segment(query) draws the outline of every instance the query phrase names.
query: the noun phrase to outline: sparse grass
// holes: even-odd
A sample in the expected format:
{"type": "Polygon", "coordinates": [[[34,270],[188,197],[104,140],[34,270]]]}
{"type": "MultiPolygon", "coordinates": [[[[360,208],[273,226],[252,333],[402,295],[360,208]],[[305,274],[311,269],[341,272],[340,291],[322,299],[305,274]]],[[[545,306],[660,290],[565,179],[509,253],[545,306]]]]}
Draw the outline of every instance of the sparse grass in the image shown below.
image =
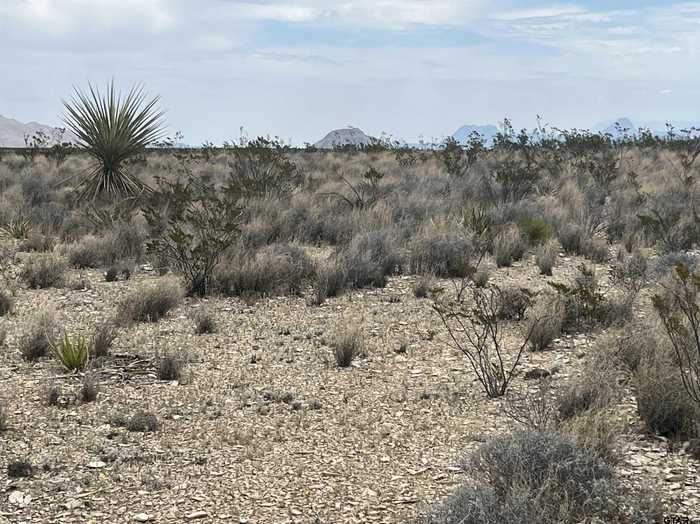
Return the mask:
{"type": "Polygon", "coordinates": [[[87,403],[94,402],[97,398],[99,390],[96,377],[94,373],[88,372],[83,377],[79,393],[79,398],[83,403],[87,403]]]}
{"type": "Polygon", "coordinates": [[[170,278],[162,278],[152,284],[142,285],[124,298],[117,307],[117,322],[121,325],[127,325],[133,322],[157,322],[182,301],[184,294],[182,287],[178,281],[170,278]]]}
{"type": "Polygon", "coordinates": [[[38,254],[31,257],[27,260],[21,273],[22,280],[25,280],[28,286],[33,289],[42,289],[54,287],[61,287],[65,282],[66,261],[52,254],[38,254]]]}
{"type": "Polygon", "coordinates": [[[412,287],[413,293],[415,297],[420,299],[424,298],[428,298],[431,291],[436,285],[436,280],[434,274],[426,273],[428,274],[423,274],[417,277],[412,287]]]}
{"type": "Polygon", "coordinates": [[[558,255],[558,243],[551,241],[549,241],[539,246],[535,252],[535,260],[541,275],[550,276],[552,275],[552,271],[556,263],[558,255]]]}

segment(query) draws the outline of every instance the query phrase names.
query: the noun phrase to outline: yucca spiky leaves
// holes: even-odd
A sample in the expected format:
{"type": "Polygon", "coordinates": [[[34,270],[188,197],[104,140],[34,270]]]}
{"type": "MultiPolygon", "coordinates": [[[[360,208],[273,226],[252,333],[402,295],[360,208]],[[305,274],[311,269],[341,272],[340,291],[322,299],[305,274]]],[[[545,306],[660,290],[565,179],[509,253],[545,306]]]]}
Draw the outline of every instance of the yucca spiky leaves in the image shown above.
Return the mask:
{"type": "Polygon", "coordinates": [[[148,188],[140,180],[125,171],[124,165],[125,161],[142,152],[145,147],[162,137],[164,132],[163,111],[158,108],[159,97],[149,98],[141,85],[134,86],[125,97],[116,93],[114,84],[110,82],[104,94],[89,84],[89,93],[76,88],[71,100],[63,102],[65,110],[64,122],[80,141],[80,146],[97,161],[97,165],[91,170],[80,184],[79,200],[90,199],[94,200],[99,197],[121,198],[134,196],[148,188]]]}
{"type": "Polygon", "coordinates": [[[79,370],[84,369],[87,364],[89,357],[89,345],[84,337],[79,335],[73,338],[69,337],[65,332],[63,336],[57,343],[51,343],[51,348],[56,358],[63,367],[70,371],[79,370]]]}

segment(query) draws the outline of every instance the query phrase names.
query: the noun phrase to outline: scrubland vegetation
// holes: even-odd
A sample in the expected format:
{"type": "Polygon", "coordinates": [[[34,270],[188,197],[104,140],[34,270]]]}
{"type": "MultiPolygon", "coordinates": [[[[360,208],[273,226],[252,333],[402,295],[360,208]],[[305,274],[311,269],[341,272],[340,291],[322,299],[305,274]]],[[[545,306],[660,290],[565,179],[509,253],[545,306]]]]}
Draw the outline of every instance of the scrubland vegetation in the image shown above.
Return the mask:
{"type": "Polygon", "coordinates": [[[695,249],[700,241],[700,142],[689,133],[672,132],[663,140],[643,134],[622,139],[579,131],[516,132],[508,127],[488,149],[476,135],[465,147],[449,141],[436,151],[376,146],[332,151],[294,150],[267,138],[223,148],[131,150],[110,162],[119,184],[109,187],[99,151],[2,151],[0,158],[0,463],[11,479],[0,512],[6,518],[148,519],[166,521],[202,517],[246,522],[653,523],[700,516],[700,346],[699,271],[695,249]],[[65,479],[65,493],[49,487],[54,473],[65,479]]]}

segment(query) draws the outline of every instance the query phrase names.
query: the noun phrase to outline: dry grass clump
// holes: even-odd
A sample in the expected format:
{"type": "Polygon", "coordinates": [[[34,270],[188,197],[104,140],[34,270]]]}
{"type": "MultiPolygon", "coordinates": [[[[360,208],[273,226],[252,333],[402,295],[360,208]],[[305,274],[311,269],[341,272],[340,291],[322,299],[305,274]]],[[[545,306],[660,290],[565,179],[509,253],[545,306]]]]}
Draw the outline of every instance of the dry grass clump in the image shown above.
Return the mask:
{"type": "Polygon", "coordinates": [[[430,273],[419,275],[415,281],[412,286],[413,293],[416,298],[428,298],[431,291],[435,288],[436,284],[436,279],[434,275],[430,273]]]}
{"type": "Polygon", "coordinates": [[[216,319],[212,311],[205,307],[200,307],[193,312],[190,316],[195,325],[195,333],[199,335],[204,334],[211,334],[216,332],[218,328],[216,319]]]}
{"type": "Polygon", "coordinates": [[[157,376],[159,380],[174,381],[179,381],[181,378],[185,363],[185,359],[170,352],[165,352],[157,356],[157,376]]]}
{"type": "Polygon", "coordinates": [[[314,270],[312,261],[302,248],[297,246],[285,244],[273,244],[262,248],[253,254],[243,251],[235,254],[233,258],[223,261],[217,268],[214,275],[215,287],[223,293],[230,296],[259,295],[267,296],[272,294],[287,295],[299,294],[312,277],[314,270]]]}
{"type": "Polygon", "coordinates": [[[470,264],[473,248],[468,238],[455,233],[442,233],[428,229],[413,239],[409,245],[408,266],[410,272],[414,274],[421,274],[430,272],[440,277],[464,277],[468,275],[471,268],[470,264]]]}
{"type": "Polygon", "coordinates": [[[343,293],[348,279],[348,272],[343,261],[334,256],[329,259],[316,264],[315,273],[315,279],[311,303],[314,305],[321,305],[328,298],[336,297],[343,293]]]}
{"type": "Polygon", "coordinates": [[[27,259],[21,273],[21,278],[26,281],[29,287],[33,289],[43,289],[53,287],[61,287],[65,282],[65,272],[67,266],[65,260],[52,254],[37,254],[27,259]]]}
{"type": "Polygon", "coordinates": [[[11,294],[4,290],[0,289],[0,317],[10,314],[13,310],[14,306],[14,299],[11,294]]]}
{"type": "Polygon", "coordinates": [[[156,415],[150,412],[142,411],[137,411],[126,423],[126,429],[131,432],[139,432],[144,433],[155,432],[159,426],[158,420],[156,415]]]}
{"type": "Polygon", "coordinates": [[[537,248],[535,252],[535,260],[541,274],[547,276],[552,276],[552,271],[556,263],[558,255],[558,244],[554,241],[548,241],[537,248]]]}
{"type": "Polygon", "coordinates": [[[9,426],[8,423],[7,409],[6,409],[4,404],[0,402],[0,433],[7,431],[9,426]]]}
{"type": "Polygon", "coordinates": [[[20,335],[18,344],[22,357],[28,361],[33,362],[47,355],[58,335],[59,330],[55,313],[49,309],[36,312],[28,321],[23,331],[20,335]]]}
{"type": "Polygon", "coordinates": [[[117,324],[126,325],[132,322],[157,322],[180,303],[184,296],[184,291],[179,281],[173,278],[162,278],[153,283],[142,285],[127,295],[117,306],[117,324]]]}
{"type": "Polygon", "coordinates": [[[353,288],[375,287],[385,287],[387,280],[387,276],[399,272],[403,265],[403,258],[391,231],[378,230],[357,234],[343,251],[341,255],[348,272],[348,281],[353,288]]]}
{"type": "Polygon", "coordinates": [[[356,356],[362,353],[364,342],[361,330],[357,328],[353,328],[344,331],[338,334],[333,340],[332,345],[337,366],[345,369],[351,365],[356,356]]]}
{"type": "Polygon", "coordinates": [[[527,247],[527,243],[522,237],[520,231],[517,227],[507,227],[496,235],[493,244],[493,254],[497,267],[510,267],[513,262],[520,260],[523,256],[527,247]]]}
{"type": "Polygon", "coordinates": [[[560,300],[556,297],[546,295],[537,302],[533,308],[531,330],[531,335],[529,341],[529,346],[532,351],[542,351],[550,347],[553,341],[557,339],[561,336],[564,313],[564,307],[560,300]]]}
{"type": "Polygon", "coordinates": [[[96,358],[100,358],[108,356],[112,347],[113,343],[117,336],[118,332],[116,327],[113,322],[101,322],[95,326],[91,337],[89,347],[90,355],[96,358]]]}

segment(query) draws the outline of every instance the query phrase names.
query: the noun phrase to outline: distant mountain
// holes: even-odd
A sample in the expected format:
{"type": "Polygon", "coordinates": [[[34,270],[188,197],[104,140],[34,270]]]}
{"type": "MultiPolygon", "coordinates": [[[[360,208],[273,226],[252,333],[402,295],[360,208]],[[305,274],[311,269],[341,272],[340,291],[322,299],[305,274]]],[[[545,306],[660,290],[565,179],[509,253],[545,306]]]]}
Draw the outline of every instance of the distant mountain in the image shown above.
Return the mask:
{"type": "Polygon", "coordinates": [[[67,130],[65,134],[61,135],[57,128],[35,122],[23,123],[13,119],[4,117],[0,114],[0,147],[26,147],[25,136],[28,137],[30,144],[34,138],[39,132],[43,133],[46,138],[48,146],[54,145],[59,141],[67,142],[68,141],[76,142],[75,136],[67,130]]]}
{"type": "Polygon", "coordinates": [[[459,142],[464,143],[468,141],[471,134],[475,132],[480,134],[484,139],[486,145],[491,145],[495,136],[496,136],[499,131],[497,125],[465,125],[461,127],[453,133],[452,137],[459,142]]]}
{"type": "Polygon", "coordinates": [[[321,149],[331,149],[348,145],[357,146],[364,145],[368,145],[372,142],[372,138],[367,135],[361,130],[359,128],[351,127],[331,131],[322,139],[314,144],[314,147],[321,149]]]}

